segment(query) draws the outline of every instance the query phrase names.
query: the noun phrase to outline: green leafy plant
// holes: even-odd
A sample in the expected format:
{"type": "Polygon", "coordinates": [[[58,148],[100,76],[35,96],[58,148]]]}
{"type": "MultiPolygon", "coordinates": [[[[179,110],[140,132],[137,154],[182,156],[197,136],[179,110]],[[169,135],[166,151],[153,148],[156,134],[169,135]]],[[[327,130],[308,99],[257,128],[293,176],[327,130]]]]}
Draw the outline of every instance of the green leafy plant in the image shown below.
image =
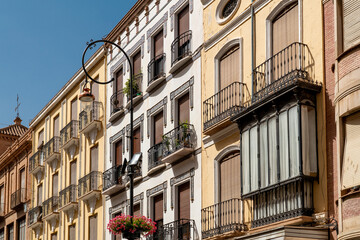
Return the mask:
{"type": "MultiPolygon", "coordinates": [[[[125,88],[124,86],[123,91],[125,93],[127,97],[130,97],[131,92],[130,85],[130,79],[128,79],[125,84],[125,88]]],[[[137,81],[133,78],[132,83],[133,94],[136,94],[138,92],[139,88],[137,81]]]]}
{"type": "Polygon", "coordinates": [[[165,143],[166,146],[168,151],[169,151],[170,141],[169,137],[165,135],[163,137],[162,135],[163,143],[165,143]]]}

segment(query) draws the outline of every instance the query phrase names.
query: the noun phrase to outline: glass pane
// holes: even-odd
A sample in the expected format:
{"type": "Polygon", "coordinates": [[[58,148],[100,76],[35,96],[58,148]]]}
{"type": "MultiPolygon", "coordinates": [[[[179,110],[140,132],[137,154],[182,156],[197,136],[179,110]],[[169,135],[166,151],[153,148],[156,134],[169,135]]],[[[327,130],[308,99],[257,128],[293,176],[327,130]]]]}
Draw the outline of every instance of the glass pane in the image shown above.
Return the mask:
{"type": "Polygon", "coordinates": [[[268,141],[267,126],[267,122],[264,122],[260,124],[260,171],[261,187],[266,187],[268,184],[269,171],[268,156],[268,141]]]}
{"type": "Polygon", "coordinates": [[[290,125],[289,132],[289,137],[290,157],[290,175],[291,177],[299,175],[299,127],[298,116],[297,105],[289,110],[289,127],[290,125]]]}
{"type": "Polygon", "coordinates": [[[310,106],[301,106],[302,130],[302,145],[303,167],[303,174],[310,176],[317,176],[317,162],[316,155],[317,157],[316,140],[316,130],[315,113],[315,109],[310,106]]]}
{"type": "Polygon", "coordinates": [[[250,147],[251,145],[250,152],[250,157],[251,177],[251,191],[257,190],[258,188],[258,183],[259,177],[258,170],[259,172],[258,159],[258,144],[257,139],[258,141],[257,130],[257,126],[250,129],[250,147]]]}
{"type": "Polygon", "coordinates": [[[280,160],[280,180],[285,180],[289,178],[289,150],[288,141],[289,143],[288,134],[288,133],[287,110],[284,112],[280,113],[279,118],[279,140],[280,160]]]}
{"type": "Polygon", "coordinates": [[[269,170],[270,176],[270,184],[275,184],[278,180],[278,172],[277,153],[277,147],[276,128],[276,117],[271,117],[268,122],[269,146],[269,166],[270,172],[269,170]]]}
{"type": "Polygon", "coordinates": [[[249,172],[250,168],[249,163],[249,132],[248,130],[242,133],[242,138],[241,142],[242,146],[241,152],[242,156],[241,155],[242,167],[242,173],[243,179],[242,183],[243,193],[244,194],[248,193],[250,191],[249,172]]]}

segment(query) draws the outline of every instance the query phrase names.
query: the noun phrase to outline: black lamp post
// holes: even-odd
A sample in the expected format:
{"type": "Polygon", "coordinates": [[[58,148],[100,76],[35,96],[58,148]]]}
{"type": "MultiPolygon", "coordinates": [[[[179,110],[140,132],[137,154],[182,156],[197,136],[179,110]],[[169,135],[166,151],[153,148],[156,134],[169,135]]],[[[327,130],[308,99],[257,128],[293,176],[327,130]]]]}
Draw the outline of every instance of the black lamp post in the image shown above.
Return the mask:
{"type": "MultiPolygon", "coordinates": [[[[131,60],[127,54],[120,46],[113,42],[103,39],[102,40],[90,41],[84,51],[82,57],[82,67],[85,74],[85,82],[83,92],[79,97],[80,101],[89,102],[93,101],[94,97],[91,92],[91,88],[87,88],[86,85],[88,81],[87,78],[96,83],[101,84],[107,84],[113,82],[115,78],[112,78],[108,81],[102,82],[95,80],[90,76],[86,70],[85,65],[85,55],[88,49],[91,49],[96,46],[96,43],[107,43],[113,45],[119,49],[125,56],[129,64],[130,70],[130,128],[130,163],[133,158],[134,153],[133,150],[133,85],[133,70],[131,60]]],[[[133,164],[128,164],[128,175],[130,178],[130,216],[133,216],[134,205],[133,203],[134,173],[133,164]]],[[[130,237],[131,240],[134,238],[130,237]]]]}

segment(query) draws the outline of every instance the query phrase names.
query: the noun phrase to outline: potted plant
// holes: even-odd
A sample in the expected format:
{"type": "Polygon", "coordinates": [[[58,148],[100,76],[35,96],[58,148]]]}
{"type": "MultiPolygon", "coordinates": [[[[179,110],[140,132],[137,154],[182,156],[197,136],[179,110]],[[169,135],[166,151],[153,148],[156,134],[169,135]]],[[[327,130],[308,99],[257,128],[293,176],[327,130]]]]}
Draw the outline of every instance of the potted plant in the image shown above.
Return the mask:
{"type": "MultiPolygon", "coordinates": [[[[132,82],[133,96],[133,97],[137,95],[138,95],[142,94],[139,92],[139,87],[137,81],[133,78],[132,82]]],[[[125,82],[125,87],[123,88],[123,92],[126,94],[127,98],[130,98],[131,91],[130,88],[130,79],[127,79],[126,84],[125,82]]]]}
{"type": "Polygon", "coordinates": [[[182,134],[182,140],[185,147],[186,145],[186,147],[190,145],[190,139],[189,124],[187,120],[183,123],[180,123],[180,125],[182,129],[183,133],[182,134]]]}
{"type": "Polygon", "coordinates": [[[164,135],[162,136],[163,142],[165,145],[167,149],[166,153],[164,154],[165,156],[169,154],[170,152],[170,138],[168,136],[164,135]]]}
{"type": "Polygon", "coordinates": [[[122,214],[122,215],[117,216],[110,220],[107,226],[107,228],[112,234],[117,235],[122,234],[124,238],[129,239],[130,235],[131,236],[135,239],[136,238],[140,238],[141,233],[142,234],[146,237],[152,234],[156,231],[156,223],[149,218],[147,218],[144,216],[134,216],[126,215],[122,214]]]}

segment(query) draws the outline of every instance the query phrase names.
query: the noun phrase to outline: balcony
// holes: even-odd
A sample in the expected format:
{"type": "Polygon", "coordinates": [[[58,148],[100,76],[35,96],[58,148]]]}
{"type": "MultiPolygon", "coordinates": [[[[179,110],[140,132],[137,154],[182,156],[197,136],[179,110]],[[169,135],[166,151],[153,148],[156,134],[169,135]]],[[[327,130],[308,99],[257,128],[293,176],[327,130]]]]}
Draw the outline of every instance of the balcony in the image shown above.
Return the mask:
{"type": "Polygon", "coordinates": [[[41,149],[38,151],[30,157],[29,162],[29,171],[36,177],[38,182],[39,182],[42,177],[42,176],[44,169],[44,153],[42,149],[41,149]]]}
{"type": "Polygon", "coordinates": [[[72,222],[74,215],[75,212],[78,206],[77,195],[78,197],[78,189],[77,185],[69,185],[69,186],[62,190],[59,194],[59,209],[60,211],[64,211],[68,216],[69,217],[69,221],[72,222]]]}
{"type": "Polygon", "coordinates": [[[123,90],[120,90],[112,95],[110,99],[110,107],[111,115],[109,119],[109,122],[112,122],[124,113],[124,103],[123,105],[124,99],[124,95],[123,90]]]}
{"type": "Polygon", "coordinates": [[[208,238],[213,237],[219,235],[230,237],[235,235],[240,232],[245,230],[246,226],[242,222],[242,217],[241,200],[237,198],[233,198],[202,209],[201,211],[202,225],[202,238],[208,238]]]}
{"type": "Polygon", "coordinates": [[[94,212],[95,206],[97,200],[100,199],[102,187],[102,173],[97,171],[93,171],[82,178],[78,181],[78,198],[88,204],[90,211],[91,215],[94,212]]]}
{"type": "Polygon", "coordinates": [[[52,231],[54,231],[56,222],[58,220],[59,214],[58,207],[59,209],[59,198],[58,196],[54,196],[50,198],[43,202],[42,211],[44,221],[45,219],[51,225],[52,231]]]}
{"type": "Polygon", "coordinates": [[[26,189],[24,188],[20,188],[22,189],[19,189],[15,192],[11,194],[11,199],[10,208],[14,210],[17,210],[23,208],[23,205],[26,201],[26,189]]]}
{"type": "MultiPolygon", "coordinates": [[[[140,182],[142,179],[142,161],[140,160],[138,164],[139,165],[134,166],[134,184],[140,182]]],[[[125,183],[126,181],[125,187],[129,187],[130,183],[130,177],[127,175],[125,178],[125,183]]]]}
{"type": "Polygon", "coordinates": [[[38,206],[29,210],[28,215],[28,225],[32,230],[36,231],[37,239],[39,234],[41,227],[42,229],[43,224],[42,219],[42,206],[38,206]]]}
{"type": "Polygon", "coordinates": [[[195,223],[195,221],[190,219],[180,219],[173,222],[158,227],[157,231],[153,235],[148,237],[149,240],[168,239],[177,239],[181,240],[186,239],[188,240],[193,239],[195,240],[200,239],[197,230],[195,223]]]}
{"type": "Polygon", "coordinates": [[[5,217],[5,204],[4,203],[0,203],[0,221],[3,221],[5,217]]]}
{"type": "Polygon", "coordinates": [[[187,123],[183,123],[163,136],[163,156],[161,161],[165,163],[173,163],[184,157],[188,155],[194,151],[195,137],[195,131],[193,125],[187,123]]]}
{"type": "Polygon", "coordinates": [[[100,111],[101,107],[101,103],[96,101],[95,101],[88,105],[87,105],[83,111],[79,114],[79,119],[80,133],[83,133],[91,142],[91,144],[94,144],[97,134],[97,132],[101,130],[100,111]]]}
{"type": "Polygon", "coordinates": [[[250,103],[250,94],[246,84],[238,82],[234,82],[221,90],[217,93],[203,102],[203,106],[204,132],[207,136],[215,133],[222,129],[223,129],[232,124],[230,120],[230,116],[235,113],[241,110],[242,108],[250,103]]]}
{"type": "Polygon", "coordinates": [[[125,184],[123,182],[123,177],[121,173],[122,165],[118,165],[120,166],[114,166],[107,170],[103,173],[103,187],[102,194],[105,195],[110,195],[120,191],[125,188],[125,184]]]}
{"type": "MultiPolygon", "coordinates": [[[[143,74],[141,73],[138,74],[134,76],[134,81],[136,84],[135,88],[133,85],[133,105],[137,104],[142,98],[143,94],[141,90],[141,86],[143,77],[143,74]]],[[[130,96],[127,96],[127,101],[126,108],[129,109],[130,107],[130,96]]]]}
{"type": "Polygon", "coordinates": [[[302,176],[304,177],[298,177],[269,187],[258,191],[254,193],[248,194],[243,196],[244,200],[250,200],[253,204],[251,226],[254,228],[288,219],[303,216],[311,216],[314,210],[313,203],[313,178],[302,176]]]}
{"type": "Polygon", "coordinates": [[[79,127],[79,121],[75,120],[73,120],[67,124],[60,132],[61,142],[60,146],[66,151],[67,151],[70,156],[71,159],[73,159],[76,149],[79,143],[78,133],[79,127]]]}
{"type": "Polygon", "coordinates": [[[161,161],[164,155],[164,145],[161,141],[161,143],[155,145],[151,147],[148,151],[148,175],[151,175],[159,171],[165,167],[167,165],[161,161]]]}
{"type": "Polygon", "coordinates": [[[160,55],[159,55],[152,59],[148,65],[148,86],[146,90],[146,92],[150,92],[162,82],[166,79],[165,67],[166,57],[165,53],[160,55]]]}
{"type": "Polygon", "coordinates": [[[54,172],[60,160],[60,141],[61,141],[60,137],[58,137],[56,136],[51,139],[45,144],[43,149],[44,151],[44,161],[50,165],[50,167],[51,165],[54,172]]]}
{"type": "Polygon", "coordinates": [[[178,70],[187,62],[192,59],[191,43],[192,37],[192,31],[190,30],[186,32],[185,32],[174,39],[173,43],[171,45],[171,50],[172,56],[171,63],[171,67],[169,71],[172,74],[176,72],[178,70]]]}

